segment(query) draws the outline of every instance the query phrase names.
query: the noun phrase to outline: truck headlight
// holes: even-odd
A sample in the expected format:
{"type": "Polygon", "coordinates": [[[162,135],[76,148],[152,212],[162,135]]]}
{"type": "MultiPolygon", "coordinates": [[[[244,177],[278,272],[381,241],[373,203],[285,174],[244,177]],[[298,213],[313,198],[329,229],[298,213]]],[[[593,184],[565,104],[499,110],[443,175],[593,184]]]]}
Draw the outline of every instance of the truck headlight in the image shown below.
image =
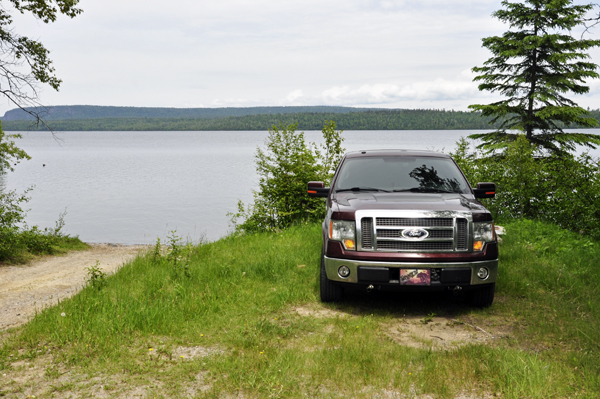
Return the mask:
{"type": "Polygon", "coordinates": [[[332,240],[341,242],[346,250],[356,250],[355,241],[355,221],[346,221],[330,220],[329,233],[329,238],[332,240]]]}
{"type": "Polygon", "coordinates": [[[479,251],[483,250],[484,244],[495,240],[494,224],[491,222],[477,222],[473,224],[474,235],[473,238],[473,251],[479,251]]]}

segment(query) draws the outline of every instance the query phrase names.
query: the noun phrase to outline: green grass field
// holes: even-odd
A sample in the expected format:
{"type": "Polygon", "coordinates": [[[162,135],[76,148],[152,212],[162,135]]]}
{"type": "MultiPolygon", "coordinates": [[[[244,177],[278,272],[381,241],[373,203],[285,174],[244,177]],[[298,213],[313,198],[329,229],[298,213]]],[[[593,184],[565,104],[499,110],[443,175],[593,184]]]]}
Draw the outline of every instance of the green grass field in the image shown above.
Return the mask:
{"type": "Polygon", "coordinates": [[[600,243],[540,222],[523,221],[506,224],[507,233],[501,246],[500,272],[496,300],[490,309],[473,309],[462,296],[356,292],[338,305],[322,305],[318,299],[318,271],[320,259],[320,225],[303,225],[277,233],[229,237],[213,243],[179,247],[171,254],[150,253],[131,262],[106,279],[98,275],[80,294],[40,313],[28,324],[3,334],[0,352],[0,397],[132,397],[220,397],[427,398],[586,398],[600,398],[600,243]]]}

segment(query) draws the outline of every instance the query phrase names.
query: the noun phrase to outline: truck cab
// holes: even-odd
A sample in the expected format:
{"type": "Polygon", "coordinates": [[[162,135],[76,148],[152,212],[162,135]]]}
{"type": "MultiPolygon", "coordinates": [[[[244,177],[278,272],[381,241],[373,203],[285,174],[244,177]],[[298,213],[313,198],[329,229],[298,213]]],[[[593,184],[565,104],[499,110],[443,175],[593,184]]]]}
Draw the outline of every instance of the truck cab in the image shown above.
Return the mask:
{"type": "Polygon", "coordinates": [[[431,291],[440,290],[467,291],[473,306],[488,307],[493,303],[498,267],[498,245],[491,213],[479,202],[478,198],[492,198],[495,194],[495,183],[479,183],[473,189],[458,166],[449,155],[430,151],[404,150],[366,150],[347,153],[340,163],[329,187],[325,187],[323,182],[308,182],[308,196],[326,198],[326,215],[323,224],[323,243],[321,260],[320,291],[321,300],[325,302],[341,301],[347,287],[375,290],[431,291]]]}

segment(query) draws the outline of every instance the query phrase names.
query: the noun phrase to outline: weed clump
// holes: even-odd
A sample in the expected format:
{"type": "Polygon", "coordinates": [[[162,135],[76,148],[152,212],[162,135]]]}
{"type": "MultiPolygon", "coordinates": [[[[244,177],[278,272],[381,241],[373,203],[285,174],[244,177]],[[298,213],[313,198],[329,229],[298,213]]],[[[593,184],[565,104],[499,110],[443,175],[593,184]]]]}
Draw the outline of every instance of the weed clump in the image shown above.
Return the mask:
{"type": "Polygon", "coordinates": [[[107,280],[107,274],[99,268],[101,262],[97,261],[95,265],[85,269],[88,270],[88,275],[87,284],[93,288],[99,290],[103,288],[106,284],[107,280]]]}
{"type": "Polygon", "coordinates": [[[161,264],[163,263],[171,267],[172,273],[174,278],[184,277],[191,278],[190,265],[190,257],[195,247],[190,243],[182,244],[183,241],[181,237],[177,236],[176,231],[171,231],[168,237],[168,245],[166,251],[164,250],[159,237],[151,253],[152,261],[156,264],[161,264]]]}

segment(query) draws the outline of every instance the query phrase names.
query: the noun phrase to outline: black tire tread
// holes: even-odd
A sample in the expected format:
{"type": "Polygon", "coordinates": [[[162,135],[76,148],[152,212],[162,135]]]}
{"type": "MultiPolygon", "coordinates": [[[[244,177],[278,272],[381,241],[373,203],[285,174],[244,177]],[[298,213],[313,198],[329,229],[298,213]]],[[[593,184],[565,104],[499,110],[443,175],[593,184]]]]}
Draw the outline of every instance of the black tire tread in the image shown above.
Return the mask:
{"type": "Polygon", "coordinates": [[[337,285],[327,278],[327,276],[324,264],[324,257],[322,254],[321,258],[320,281],[320,298],[322,302],[340,302],[343,298],[343,288],[337,285]]]}
{"type": "Polygon", "coordinates": [[[481,287],[471,292],[471,305],[475,307],[486,308],[492,305],[494,299],[495,291],[495,282],[481,287]]]}

